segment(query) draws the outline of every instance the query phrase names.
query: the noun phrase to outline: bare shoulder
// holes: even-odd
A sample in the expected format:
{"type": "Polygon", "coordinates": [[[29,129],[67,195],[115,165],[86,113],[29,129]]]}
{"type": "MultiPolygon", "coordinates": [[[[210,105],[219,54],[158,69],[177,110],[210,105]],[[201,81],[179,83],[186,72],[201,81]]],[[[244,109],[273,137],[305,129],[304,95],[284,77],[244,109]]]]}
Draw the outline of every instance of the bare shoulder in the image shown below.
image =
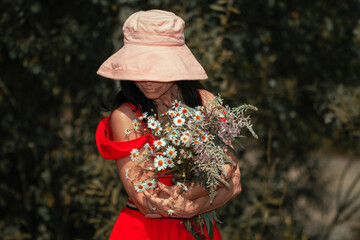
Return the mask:
{"type": "Polygon", "coordinates": [[[214,94],[213,94],[210,92],[204,89],[199,89],[199,93],[201,97],[202,101],[205,107],[206,106],[207,106],[209,102],[210,101],[215,97],[214,94]]]}
{"type": "Polygon", "coordinates": [[[133,120],[138,118],[136,114],[131,108],[126,105],[123,104],[115,110],[112,113],[109,120],[110,132],[110,136],[113,141],[126,141],[134,139],[144,134],[140,131],[135,131],[133,127],[133,120]],[[126,134],[126,130],[130,130],[130,134],[126,134]]]}

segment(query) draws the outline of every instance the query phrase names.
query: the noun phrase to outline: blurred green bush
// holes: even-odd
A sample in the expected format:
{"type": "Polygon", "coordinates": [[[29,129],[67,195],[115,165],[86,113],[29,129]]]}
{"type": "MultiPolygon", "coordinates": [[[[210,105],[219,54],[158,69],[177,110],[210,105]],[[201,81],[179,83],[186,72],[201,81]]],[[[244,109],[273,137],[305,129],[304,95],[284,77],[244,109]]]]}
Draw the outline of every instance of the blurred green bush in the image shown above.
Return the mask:
{"type": "Polygon", "coordinates": [[[309,154],[326,146],[345,153],[358,154],[357,144],[360,139],[360,83],[359,78],[360,56],[360,2],[354,0],[339,3],[333,0],[305,1],[248,1],[244,0],[190,1],[90,0],[66,1],[16,0],[1,0],[0,5],[0,53],[1,154],[0,171],[0,239],[103,239],[107,237],[119,212],[126,200],[126,195],[119,182],[114,162],[102,160],[95,146],[94,135],[97,124],[106,114],[100,112],[101,101],[111,95],[117,85],[112,81],[102,79],[94,74],[101,63],[122,45],[121,25],[133,11],[157,8],[173,11],[186,21],[186,41],[211,78],[205,84],[214,93],[218,92],[232,105],[247,103],[255,105],[261,110],[253,115],[255,128],[261,140],[255,142],[243,140],[245,151],[240,149],[243,193],[218,211],[224,223],[220,227],[224,239],[319,239],[321,230],[310,233],[304,230],[311,214],[304,209],[303,202],[317,206],[326,203],[325,181],[320,178],[323,166],[309,154]]]}

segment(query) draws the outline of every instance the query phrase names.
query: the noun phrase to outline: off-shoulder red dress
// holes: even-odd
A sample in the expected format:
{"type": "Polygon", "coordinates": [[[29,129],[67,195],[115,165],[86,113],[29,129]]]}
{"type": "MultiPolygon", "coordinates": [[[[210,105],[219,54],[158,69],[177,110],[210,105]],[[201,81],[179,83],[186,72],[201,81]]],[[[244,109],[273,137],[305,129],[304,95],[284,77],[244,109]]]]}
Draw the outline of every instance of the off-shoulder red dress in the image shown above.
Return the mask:
{"type": "MultiPolygon", "coordinates": [[[[145,218],[144,214],[137,209],[133,202],[129,203],[122,209],[112,230],[109,240],[120,240],[118,239],[130,240],[193,240],[194,238],[183,223],[183,219],[175,218],[165,218],[155,219],[145,218]]],[[[135,148],[139,149],[147,143],[152,144],[153,140],[152,136],[148,134],[133,140],[121,142],[116,142],[109,139],[109,117],[105,117],[99,124],[96,133],[96,141],[98,149],[104,159],[120,159],[129,156],[131,150],[135,148]]],[[[216,225],[214,225],[213,234],[213,240],[221,240],[220,234],[216,225]]],[[[142,112],[136,110],[135,106],[131,104],[126,104],[135,111],[138,116],[140,116],[142,112]]],[[[206,239],[210,239],[206,231],[205,232],[206,239]]],[[[168,184],[164,178],[163,184],[168,184]]]]}

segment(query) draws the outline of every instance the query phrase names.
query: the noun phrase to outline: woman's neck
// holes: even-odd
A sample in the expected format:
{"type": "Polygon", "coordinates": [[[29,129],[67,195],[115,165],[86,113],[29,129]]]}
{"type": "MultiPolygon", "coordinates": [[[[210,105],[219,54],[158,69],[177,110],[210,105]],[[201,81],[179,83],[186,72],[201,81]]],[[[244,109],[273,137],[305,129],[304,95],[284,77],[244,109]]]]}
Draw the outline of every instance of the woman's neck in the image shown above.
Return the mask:
{"type": "Polygon", "coordinates": [[[160,114],[166,112],[171,106],[173,101],[175,100],[182,101],[182,99],[181,92],[179,88],[175,83],[169,90],[169,91],[158,99],[155,100],[157,111],[160,114]]]}

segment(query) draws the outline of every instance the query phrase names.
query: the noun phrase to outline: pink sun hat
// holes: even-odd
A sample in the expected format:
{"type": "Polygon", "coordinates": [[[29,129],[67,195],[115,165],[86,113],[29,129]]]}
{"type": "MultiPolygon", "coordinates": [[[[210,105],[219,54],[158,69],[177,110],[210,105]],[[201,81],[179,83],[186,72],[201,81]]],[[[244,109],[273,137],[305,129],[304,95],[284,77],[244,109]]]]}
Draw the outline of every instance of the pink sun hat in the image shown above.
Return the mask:
{"type": "Polygon", "coordinates": [[[140,11],[133,14],[126,20],[123,27],[124,37],[124,46],[118,51],[106,60],[100,67],[96,73],[104,77],[116,80],[149,81],[169,82],[180,80],[203,80],[208,78],[206,73],[203,68],[186,45],[183,30],[185,23],[182,19],[171,12],[160,10],[151,10],[147,11],[140,11]]]}

